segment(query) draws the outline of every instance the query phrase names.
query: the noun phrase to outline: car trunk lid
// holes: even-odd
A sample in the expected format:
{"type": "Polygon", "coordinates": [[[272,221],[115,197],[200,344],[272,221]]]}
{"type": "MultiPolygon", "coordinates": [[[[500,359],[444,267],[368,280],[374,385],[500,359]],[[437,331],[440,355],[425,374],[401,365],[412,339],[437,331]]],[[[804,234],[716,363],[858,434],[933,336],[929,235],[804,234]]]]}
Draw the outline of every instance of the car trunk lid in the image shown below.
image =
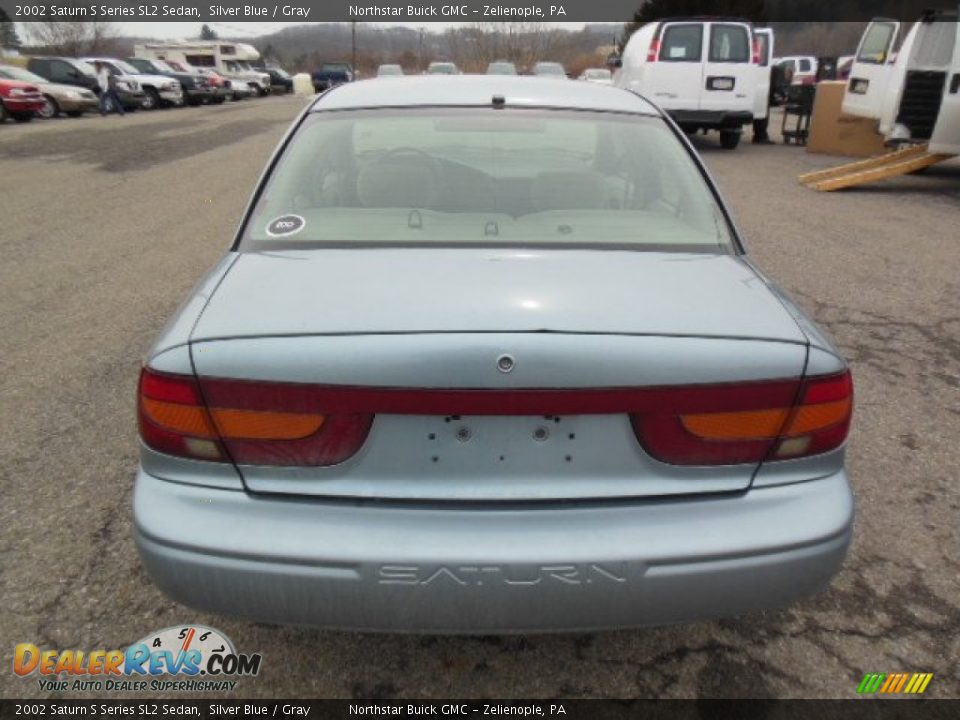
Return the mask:
{"type": "Polygon", "coordinates": [[[760,462],[705,466],[671,464],[654,459],[638,441],[625,398],[657,388],[745,383],[801,377],[807,348],[794,320],[751,269],[734,257],[623,252],[613,263],[606,253],[571,251],[313,251],[241,256],[217,289],[197,325],[191,342],[194,365],[209,402],[230,388],[229,379],[283,383],[295,396],[327,393],[332,405],[361,405],[375,415],[364,443],[352,457],[329,466],[237,463],[246,485],[253,492],[414,501],[513,502],[660,496],[739,491],[747,488],[760,462]]]}

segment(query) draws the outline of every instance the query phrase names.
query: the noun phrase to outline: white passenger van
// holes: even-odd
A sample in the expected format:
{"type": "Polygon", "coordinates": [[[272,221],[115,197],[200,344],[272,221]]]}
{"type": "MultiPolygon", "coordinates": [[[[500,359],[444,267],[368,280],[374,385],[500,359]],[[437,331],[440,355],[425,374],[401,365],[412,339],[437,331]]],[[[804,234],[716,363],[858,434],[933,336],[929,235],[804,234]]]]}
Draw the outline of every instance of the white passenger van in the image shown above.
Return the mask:
{"type": "Polygon", "coordinates": [[[899,43],[902,24],[894,20],[877,19],[870,23],[861,39],[845,92],[843,107],[845,113],[879,120],[879,130],[892,144],[928,142],[931,153],[960,154],[960,20],[958,11],[927,11],[899,43]]]}
{"type": "Polygon", "coordinates": [[[650,23],[639,28],[630,38],[620,58],[612,57],[612,65],[617,68],[613,84],[639,93],[667,111],[686,133],[702,130],[719,130],[722,147],[732,150],[739,144],[743,126],[752,122],[761,72],[769,76],[770,67],[759,67],[759,44],[754,37],[751,23],[740,19],[677,18],[650,23]]]}

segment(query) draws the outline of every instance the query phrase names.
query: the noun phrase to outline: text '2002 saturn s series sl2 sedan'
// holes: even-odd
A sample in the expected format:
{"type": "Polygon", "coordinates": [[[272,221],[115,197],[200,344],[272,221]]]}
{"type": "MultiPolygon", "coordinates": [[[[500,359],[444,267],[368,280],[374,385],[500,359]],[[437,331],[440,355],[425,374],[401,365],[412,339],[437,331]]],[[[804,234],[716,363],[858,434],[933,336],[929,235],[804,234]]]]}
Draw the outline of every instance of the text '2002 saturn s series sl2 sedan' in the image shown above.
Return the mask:
{"type": "Polygon", "coordinates": [[[135,491],[136,537],[147,571],[170,596],[194,607],[273,622],[369,630],[441,632],[543,631],[626,627],[717,617],[780,605],[823,588],[840,567],[851,538],[853,499],[843,464],[853,387],[846,364],[823,334],[749,262],[712,182],[682,134],[658,109],[633,93],[599,85],[528,78],[462,77],[373,80],[338,86],[321,96],[296,120],[260,182],[233,247],[191,295],[149,354],[138,389],[142,458],[135,491]]]}

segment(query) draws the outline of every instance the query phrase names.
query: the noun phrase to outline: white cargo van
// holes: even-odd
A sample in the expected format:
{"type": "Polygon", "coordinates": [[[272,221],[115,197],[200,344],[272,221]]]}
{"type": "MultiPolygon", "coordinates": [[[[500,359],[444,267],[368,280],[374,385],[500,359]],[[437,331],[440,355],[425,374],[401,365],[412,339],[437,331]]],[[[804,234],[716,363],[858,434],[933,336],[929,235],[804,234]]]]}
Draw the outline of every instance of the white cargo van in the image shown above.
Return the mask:
{"type": "Polygon", "coordinates": [[[928,142],[931,153],[960,154],[960,24],[958,11],[928,11],[909,31],[898,48],[902,24],[894,20],[878,19],[870,23],[861,39],[847,85],[843,105],[845,113],[879,120],[879,130],[892,144],[928,142]]]}
{"type": "Polygon", "coordinates": [[[737,19],[676,18],[650,23],[639,28],[628,41],[621,58],[612,57],[612,65],[617,68],[613,84],[641,94],[666,110],[686,132],[718,129],[722,146],[730,150],[738,146],[743,126],[752,122],[762,73],[769,75],[769,67],[759,68],[759,43],[754,38],[752,26],[748,21],[737,19]]]}

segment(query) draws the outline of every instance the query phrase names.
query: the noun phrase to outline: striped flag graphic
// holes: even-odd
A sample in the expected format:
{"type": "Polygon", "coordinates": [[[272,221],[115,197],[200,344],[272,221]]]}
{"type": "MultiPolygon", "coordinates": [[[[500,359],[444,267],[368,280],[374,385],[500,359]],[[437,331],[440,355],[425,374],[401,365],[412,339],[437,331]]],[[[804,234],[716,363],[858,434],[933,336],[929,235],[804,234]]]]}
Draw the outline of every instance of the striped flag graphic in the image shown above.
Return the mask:
{"type": "Polygon", "coordinates": [[[907,694],[916,695],[924,693],[933,677],[933,673],[866,673],[855,691],[859,694],[907,694]]]}

